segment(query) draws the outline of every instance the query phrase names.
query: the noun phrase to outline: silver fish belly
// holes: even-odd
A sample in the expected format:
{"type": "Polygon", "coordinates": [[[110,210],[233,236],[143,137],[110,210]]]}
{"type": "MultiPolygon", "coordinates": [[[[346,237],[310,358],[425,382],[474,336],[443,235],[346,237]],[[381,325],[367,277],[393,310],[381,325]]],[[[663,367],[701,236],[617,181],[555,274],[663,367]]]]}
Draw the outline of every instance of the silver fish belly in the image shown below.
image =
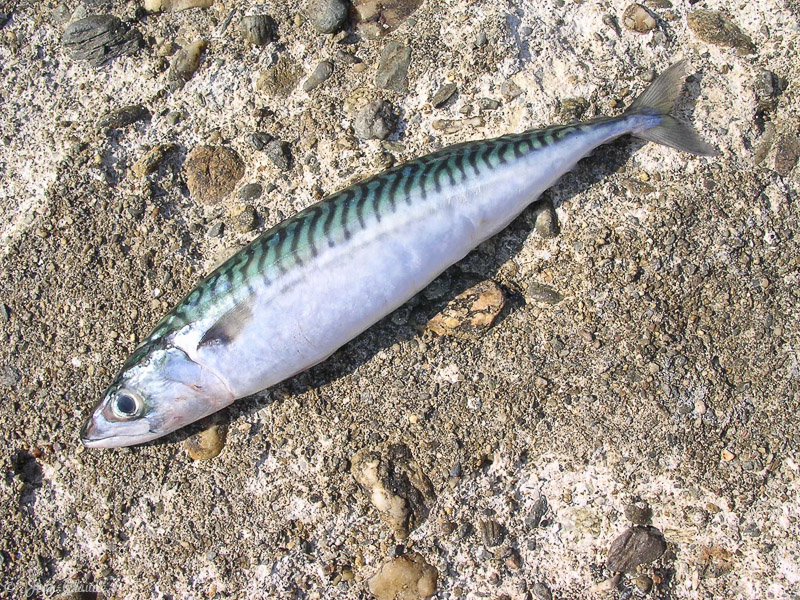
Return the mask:
{"type": "Polygon", "coordinates": [[[117,446],[135,444],[156,438],[218,410],[238,398],[258,392],[316,364],[420,291],[446,268],[463,258],[477,245],[506,227],[518,214],[594,148],[629,133],[697,154],[714,153],[691,129],[667,115],[684,79],[681,62],[664,72],[623,115],[580,124],[553,127],[454,146],[394,168],[330,196],[266,232],[208,276],[162,320],[136,350],[84,426],[82,439],[89,446],[117,446]]]}

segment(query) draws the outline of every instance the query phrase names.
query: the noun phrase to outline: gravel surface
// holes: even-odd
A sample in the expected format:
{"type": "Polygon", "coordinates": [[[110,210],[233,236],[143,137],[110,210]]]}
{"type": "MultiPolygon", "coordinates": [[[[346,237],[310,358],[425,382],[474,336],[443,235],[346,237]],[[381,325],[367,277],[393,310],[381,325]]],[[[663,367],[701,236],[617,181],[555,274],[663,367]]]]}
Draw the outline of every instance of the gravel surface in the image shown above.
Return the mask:
{"type": "Polygon", "coordinates": [[[201,598],[413,598],[523,599],[578,598],[798,598],[800,593],[800,244],[798,240],[800,23],[796,2],[612,1],[313,0],[306,2],[207,0],[145,3],[121,0],[0,2],[0,280],[0,597],[201,598]],[[718,158],[699,158],[623,139],[596,151],[502,233],[485,243],[417,297],[315,368],[231,407],[210,420],[145,446],[114,450],[84,450],[77,435],[83,420],[137,342],[205,273],[270,226],[330,193],[391,166],[454,143],[622,111],[659,71],[686,57],[692,74],[676,111],[722,152],[718,158]],[[474,289],[491,290],[498,312],[462,336],[458,318],[476,318],[474,289]],[[426,324],[437,315],[449,324],[437,333],[426,324]]]}

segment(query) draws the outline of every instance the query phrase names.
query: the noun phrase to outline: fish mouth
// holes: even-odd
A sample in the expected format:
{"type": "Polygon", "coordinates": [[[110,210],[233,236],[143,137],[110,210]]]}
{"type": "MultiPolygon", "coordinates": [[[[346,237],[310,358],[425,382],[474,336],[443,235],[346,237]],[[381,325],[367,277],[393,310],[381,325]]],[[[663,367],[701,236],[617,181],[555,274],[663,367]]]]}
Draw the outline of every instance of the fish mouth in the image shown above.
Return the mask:
{"type": "Polygon", "coordinates": [[[143,423],[146,429],[139,427],[127,434],[117,432],[104,434],[98,427],[94,417],[90,417],[83,425],[80,432],[80,439],[84,446],[91,448],[109,448],[130,446],[143,443],[159,437],[159,434],[151,432],[147,424],[143,423]]]}

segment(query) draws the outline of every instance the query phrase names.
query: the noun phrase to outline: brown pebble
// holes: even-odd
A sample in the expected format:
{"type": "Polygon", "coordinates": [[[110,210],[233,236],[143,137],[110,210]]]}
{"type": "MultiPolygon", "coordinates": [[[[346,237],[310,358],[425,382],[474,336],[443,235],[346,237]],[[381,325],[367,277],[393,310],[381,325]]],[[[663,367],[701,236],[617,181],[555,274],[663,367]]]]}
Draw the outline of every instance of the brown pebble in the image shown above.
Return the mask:
{"type": "Polygon", "coordinates": [[[641,4],[634,3],[628,6],[624,11],[622,19],[623,25],[628,29],[640,33],[647,33],[653,30],[656,26],[656,21],[652,14],[641,4]]]}
{"type": "Polygon", "coordinates": [[[191,459],[196,461],[205,460],[209,460],[219,455],[224,445],[226,438],[226,427],[214,424],[204,430],[187,438],[184,443],[188,453],[191,459]]]}
{"type": "Polygon", "coordinates": [[[206,204],[215,204],[232,192],[244,173],[244,164],[238,153],[229,148],[220,146],[199,146],[190,153],[184,165],[187,183],[192,198],[206,204]]]}
{"type": "Polygon", "coordinates": [[[438,572],[436,568],[426,562],[420,554],[412,552],[385,562],[376,574],[368,580],[368,588],[377,600],[414,600],[427,598],[435,594],[438,577],[438,572]]]}
{"type": "Polygon", "coordinates": [[[505,298],[502,290],[495,282],[488,280],[471,287],[457,296],[439,313],[428,322],[427,328],[439,335],[452,335],[460,337],[474,337],[488,330],[493,324],[505,305],[505,298]]]}

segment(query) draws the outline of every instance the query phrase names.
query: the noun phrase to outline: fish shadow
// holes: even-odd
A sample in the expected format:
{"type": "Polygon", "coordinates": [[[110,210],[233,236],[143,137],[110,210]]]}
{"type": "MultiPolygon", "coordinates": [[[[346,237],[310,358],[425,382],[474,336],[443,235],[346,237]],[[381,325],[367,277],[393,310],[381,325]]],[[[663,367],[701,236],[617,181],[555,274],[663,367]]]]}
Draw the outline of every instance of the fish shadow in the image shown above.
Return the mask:
{"type": "MultiPolygon", "coordinates": [[[[263,426],[252,416],[264,408],[290,397],[321,389],[333,382],[351,374],[378,354],[396,343],[435,334],[425,331],[425,324],[457,296],[480,281],[496,278],[501,266],[521,251],[533,228],[536,212],[543,204],[550,203],[557,207],[568,203],[591,187],[619,171],[646,142],[624,138],[601,147],[577,164],[575,168],[528,207],[504,230],[478,246],[463,260],[448,268],[425,289],[414,296],[409,301],[339,349],[325,361],[266,390],[242,399],[213,415],[147,444],[152,445],[173,444],[194,435],[212,423],[225,426],[242,419],[251,423],[251,436],[263,426]],[[440,296],[431,297],[430,289],[446,289],[440,296]]],[[[495,327],[525,304],[522,281],[518,286],[502,286],[507,303],[495,322],[495,327]]]]}

